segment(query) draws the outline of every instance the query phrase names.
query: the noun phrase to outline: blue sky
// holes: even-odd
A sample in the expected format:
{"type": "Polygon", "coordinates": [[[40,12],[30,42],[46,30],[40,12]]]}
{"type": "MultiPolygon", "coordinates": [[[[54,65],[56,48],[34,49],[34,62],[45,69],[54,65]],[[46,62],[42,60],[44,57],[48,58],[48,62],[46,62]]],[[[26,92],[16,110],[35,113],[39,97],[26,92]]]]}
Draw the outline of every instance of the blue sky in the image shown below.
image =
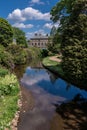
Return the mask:
{"type": "MultiPolygon", "coordinates": [[[[17,27],[21,29],[26,33],[26,37],[29,39],[31,37],[36,33],[40,33],[44,34],[44,35],[48,33],[49,34],[51,29],[53,25],[52,21],[50,19],[50,11],[54,5],[59,1],[57,0],[13,0],[15,1],[11,0],[0,0],[0,17],[7,19],[11,25],[17,27]]],[[[58,26],[57,22],[55,25],[56,26],[58,26]]]]}

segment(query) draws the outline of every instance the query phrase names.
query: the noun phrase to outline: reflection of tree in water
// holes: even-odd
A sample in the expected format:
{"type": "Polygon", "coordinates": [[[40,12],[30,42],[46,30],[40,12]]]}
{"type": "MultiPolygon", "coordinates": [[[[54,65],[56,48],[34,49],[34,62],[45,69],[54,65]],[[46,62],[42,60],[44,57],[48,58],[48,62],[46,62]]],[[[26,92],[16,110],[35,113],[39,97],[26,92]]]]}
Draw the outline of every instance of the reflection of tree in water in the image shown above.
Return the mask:
{"type": "Polygon", "coordinates": [[[30,67],[31,65],[31,68],[39,68],[37,69],[43,68],[42,65],[41,61],[38,57],[38,59],[33,59],[29,64],[30,67]]]}
{"type": "Polygon", "coordinates": [[[29,65],[25,64],[27,65],[19,65],[14,68],[14,72],[19,80],[20,80],[20,79],[23,75],[26,69],[26,67],[29,65]]]}
{"type": "Polygon", "coordinates": [[[56,104],[55,107],[56,105],[56,111],[61,117],[64,123],[63,125],[63,129],[66,130],[70,129],[71,130],[87,130],[87,99],[85,99],[82,95],[78,93],[72,100],[66,103],[62,103],[60,106],[56,104]]]}
{"type": "Polygon", "coordinates": [[[68,91],[70,89],[71,85],[70,83],[66,82],[66,90],[68,91]]]}
{"type": "Polygon", "coordinates": [[[57,78],[58,80],[58,76],[57,76],[49,71],[47,70],[46,70],[49,75],[51,82],[53,85],[55,82],[57,78]]]}
{"type": "Polygon", "coordinates": [[[40,70],[37,70],[42,68],[42,63],[41,65],[40,59],[32,59],[34,60],[30,60],[27,64],[23,65],[17,65],[14,70],[14,71],[16,74],[19,80],[20,80],[20,79],[23,75],[27,67],[30,66],[31,68],[35,68],[37,72],[38,71],[40,70]],[[36,69],[37,68],[39,69],[36,69]]]}

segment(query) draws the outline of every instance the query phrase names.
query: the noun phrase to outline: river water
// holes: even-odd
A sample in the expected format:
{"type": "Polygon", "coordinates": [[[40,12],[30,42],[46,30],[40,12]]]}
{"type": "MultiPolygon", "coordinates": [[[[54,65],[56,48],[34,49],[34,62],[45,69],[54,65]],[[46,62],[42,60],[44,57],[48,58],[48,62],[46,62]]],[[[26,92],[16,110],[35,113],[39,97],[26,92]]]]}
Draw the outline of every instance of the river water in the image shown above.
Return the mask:
{"type": "Polygon", "coordinates": [[[23,100],[28,103],[24,105],[27,109],[21,111],[21,112],[18,125],[18,130],[62,130],[62,128],[61,117],[59,116],[57,117],[56,124],[52,121],[55,116],[56,112],[55,109],[56,109],[55,105],[58,104],[69,101],[75,97],[78,93],[82,95],[83,95],[84,98],[87,98],[87,91],[81,89],[73,85],[71,85],[62,79],[52,73],[41,66],[41,64],[40,63],[38,68],[38,66],[30,66],[26,67],[25,71],[21,78],[20,77],[20,82],[22,87],[22,91],[25,91],[25,97],[27,97],[23,100]],[[29,108],[32,103],[29,101],[32,100],[32,101],[34,105],[33,105],[32,109],[29,108]],[[33,99],[31,99],[30,94],[31,92],[32,98],[33,99]],[[29,94],[28,92],[29,90],[29,94]],[[54,124],[54,128],[53,126],[54,124]]]}

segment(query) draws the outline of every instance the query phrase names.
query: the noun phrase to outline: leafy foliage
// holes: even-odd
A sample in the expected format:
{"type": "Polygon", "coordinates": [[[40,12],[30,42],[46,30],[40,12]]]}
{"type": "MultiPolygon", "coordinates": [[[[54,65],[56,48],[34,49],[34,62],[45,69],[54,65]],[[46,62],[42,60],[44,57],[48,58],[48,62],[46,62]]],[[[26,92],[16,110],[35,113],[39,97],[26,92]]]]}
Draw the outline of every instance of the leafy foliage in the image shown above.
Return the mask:
{"type": "Polygon", "coordinates": [[[9,68],[13,68],[14,66],[13,58],[11,54],[10,53],[6,51],[4,47],[0,45],[0,63],[1,65],[6,67],[9,68]]]}
{"type": "Polygon", "coordinates": [[[24,46],[22,47],[27,47],[26,36],[25,38],[25,33],[21,30],[19,28],[13,27],[14,36],[14,40],[15,39],[17,44],[20,45],[24,46]]]}
{"type": "Polygon", "coordinates": [[[41,57],[45,57],[48,56],[48,50],[46,49],[42,49],[41,52],[41,57]]]}
{"type": "Polygon", "coordinates": [[[0,68],[0,130],[5,130],[7,128],[11,129],[10,128],[11,123],[10,123],[13,118],[15,113],[18,109],[17,103],[19,96],[18,97],[19,89],[19,84],[15,75],[14,74],[10,74],[10,73],[7,69],[3,68],[0,68]]]}
{"type": "Polygon", "coordinates": [[[4,77],[5,75],[9,73],[8,69],[7,69],[0,67],[0,77],[4,77]]]}
{"type": "Polygon", "coordinates": [[[4,20],[6,19],[0,18],[0,44],[6,47],[7,46],[11,43],[12,43],[13,39],[13,31],[11,25],[7,22],[9,21],[4,20]]]}
{"type": "Polygon", "coordinates": [[[12,74],[8,74],[10,75],[5,75],[4,79],[3,77],[0,77],[0,96],[3,95],[12,95],[10,94],[14,95],[16,95],[14,94],[18,92],[18,82],[16,76],[12,74]]]}
{"type": "Polygon", "coordinates": [[[22,64],[26,63],[26,57],[27,55],[25,50],[20,46],[15,44],[12,44],[8,46],[7,51],[9,51],[12,56],[13,54],[13,59],[15,64],[22,64]]]}
{"type": "Polygon", "coordinates": [[[51,19],[55,22],[58,22],[56,21],[60,20],[60,26],[59,31],[61,35],[61,48],[63,57],[62,62],[62,66],[65,73],[69,79],[77,83],[78,84],[83,84],[81,85],[85,86],[87,82],[87,5],[86,0],[61,0],[61,1],[57,3],[57,4],[51,11],[51,15],[52,15],[51,19]]]}
{"type": "Polygon", "coordinates": [[[56,30],[57,31],[55,26],[53,26],[50,32],[50,36],[54,36],[56,34],[56,30]]]}

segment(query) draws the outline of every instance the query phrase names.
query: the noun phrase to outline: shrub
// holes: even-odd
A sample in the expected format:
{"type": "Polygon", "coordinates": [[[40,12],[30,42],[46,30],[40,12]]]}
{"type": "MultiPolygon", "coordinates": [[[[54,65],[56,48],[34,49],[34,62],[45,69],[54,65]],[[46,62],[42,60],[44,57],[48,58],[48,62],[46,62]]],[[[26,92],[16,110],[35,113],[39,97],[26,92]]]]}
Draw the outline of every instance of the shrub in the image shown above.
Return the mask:
{"type": "Polygon", "coordinates": [[[9,68],[13,68],[14,66],[13,58],[12,55],[8,52],[7,52],[3,46],[0,46],[0,63],[1,65],[6,67],[9,68]]]}
{"type": "Polygon", "coordinates": [[[41,52],[41,57],[45,57],[48,56],[48,50],[46,49],[42,49],[41,52]]]}
{"type": "Polygon", "coordinates": [[[2,77],[9,73],[9,71],[7,69],[0,67],[0,76],[2,77]]]}
{"type": "Polygon", "coordinates": [[[0,93],[1,97],[3,95],[15,95],[18,91],[18,82],[16,76],[13,74],[8,74],[10,75],[5,75],[4,79],[3,77],[0,77],[0,93]]]}
{"type": "Polygon", "coordinates": [[[8,46],[7,51],[8,51],[12,54],[10,55],[13,55],[13,59],[15,64],[22,64],[26,63],[26,60],[27,54],[24,49],[24,48],[21,47],[21,46],[13,44],[12,44],[8,46]]]}

